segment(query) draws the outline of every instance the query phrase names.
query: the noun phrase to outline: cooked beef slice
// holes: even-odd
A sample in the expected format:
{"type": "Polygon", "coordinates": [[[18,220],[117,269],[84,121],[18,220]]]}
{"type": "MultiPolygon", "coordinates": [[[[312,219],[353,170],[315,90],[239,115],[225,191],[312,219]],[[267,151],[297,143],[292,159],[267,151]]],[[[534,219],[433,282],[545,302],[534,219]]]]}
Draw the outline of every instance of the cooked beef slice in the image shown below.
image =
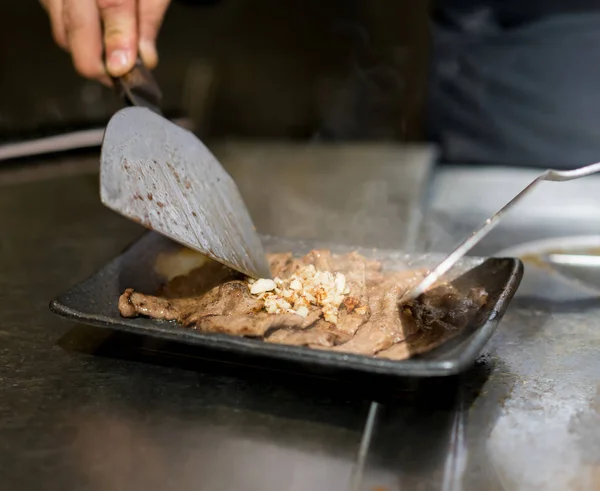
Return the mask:
{"type": "Polygon", "coordinates": [[[279,314],[275,315],[262,312],[249,315],[226,315],[206,316],[199,319],[194,325],[195,328],[204,332],[212,332],[254,337],[263,337],[270,330],[283,328],[298,329],[304,329],[308,327],[317,320],[318,315],[313,315],[306,318],[293,314],[279,314]]]}
{"type": "Polygon", "coordinates": [[[215,261],[208,261],[206,264],[193,270],[187,275],[175,277],[164,285],[159,292],[159,295],[168,298],[183,298],[197,296],[201,296],[215,287],[230,281],[243,279],[241,274],[215,261]]]}
{"type": "Polygon", "coordinates": [[[339,342],[343,342],[351,338],[356,332],[370,317],[370,313],[366,281],[366,271],[365,258],[355,254],[346,254],[348,255],[334,256],[331,260],[331,264],[335,271],[344,274],[346,279],[346,284],[349,289],[349,293],[343,305],[340,310],[338,318],[338,324],[334,327],[339,339],[339,342]]]}
{"type": "Polygon", "coordinates": [[[172,301],[164,298],[139,293],[129,288],[120,296],[118,305],[120,313],[123,317],[129,318],[141,315],[157,319],[170,320],[177,320],[183,307],[184,308],[183,302],[172,301]]]}
{"type": "Polygon", "coordinates": [[[487,300],[487,292],[481,288],[472,288],[465,292],[459,292],[451,285],[446,284],[435,288],[423,295],[418,299],[403,306],[416,320],[420,324],[425,327],[434,327],[439,325],[451,330],[462,329],[471,321],[473,317],[485,304],[487,300]]]}
{"type": "Polygon", "coordinates": [[[302,346],[312,346],[329,347],[334,345],[336,337],[333,333],[325,329],[317,327],[312,327],[305,330],[279,329],[265,339],[265,341],[272,343],[302,346]]]}
{"type": "Polygon", "coordinates": [[[306,265],[314,264],[315,269],[319,271],[323,271],[336,272],[333,266],[332,256],[330,250],[313,250],[303,258],[303,263],[306,265]]]}
{"type": "Polygon", "coordinates": [[[258,312],[263,306],[262,301],[250,295],[246,282],[235,280],[216,286],[202,296],[183,298],[164,298],[138,293],[130,289],[126,290],[119,300],[119,310],[124,317],[134,317],[138,314],[158,319],[175,320],[186,326],[193,326],[200,319],[207,316],[224,315],[243,315],[258,312]]]}
{"type": "Polygon", "coordinates": [[[293,270],[297,269],[296,268],[297,261],[291,253],[275,253],[267,256],[273,277],[285,278],[291,275],[293,270]]]}
{"type": "Polygon", "coordinates": [[[403,341],[387,349],[381,351],[376,354],[377,357],[398,360],[407,359],[415,355],[427,352],[439,346],[452,337],[461,331],[455,329],[451,330],[439,325],[438,326],[429,328],[422,328],[415,333],[409,336],[403,341]]]}
{"type": "Polygon", "coordinates": [[[377,357],[399,360],[406,359],[418,354],[428,352],[444,343],[462,331],[473,319],[485,304],[487,300],[487,292],[481,288],[472,288],[466,294],[459,292],[451,285],[445,284],[432,290],[418,299],[402,306],[402,310],[405,315],[414,319],[415,324],[419,326],[419,331],[411,335],[404,341],[378,353],[377,357]]]}
{"type": "Polygon", "coordinates": [[[353,338],[347,342],[334,348],[339,351],[368,355],[372,355],[379,351],[386,349],[403,340],[418,329],[410,317],[403,316],[399,310],[398,301],[405,289],[402,285],[395,285],[388,290],[371,286],[369,293],[369,303],[371,314],[370,319],[360,327],[353,338]]]}

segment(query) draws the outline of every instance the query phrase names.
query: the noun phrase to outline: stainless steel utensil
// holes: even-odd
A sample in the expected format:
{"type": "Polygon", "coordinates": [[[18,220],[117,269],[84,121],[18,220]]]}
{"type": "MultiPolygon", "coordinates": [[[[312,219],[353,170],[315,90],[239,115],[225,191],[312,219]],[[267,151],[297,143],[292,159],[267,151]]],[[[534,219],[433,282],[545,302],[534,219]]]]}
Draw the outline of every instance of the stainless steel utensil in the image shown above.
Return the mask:
{"type": "Polygon", "coordinates": [[[560,182],[573,180],[600,172],[600,162],[576,169],[564,171],[552,169],[547,170],[535,179],[502,208],[488,219],[485,222],[480,228],[476,230],[468,237],[437,266],[429,272],[421,282],[411,289],[406,292],[400,300],[401,303],[415,299],[422,294],[435,283],[492,230],[496,226],[507,211],[515,205],[542,181],[547,181],[560,182]]]}
{"type": "Polygon", "coordinates": [[[247,209],[233,180],[203,143],[192,133],[163,118],[160,109],[161,94],[157,82],[139,59],[133,70],[125,76],[114,81],[117,91],[133,106],[119,111],[112,117],[107,126],[101,150],[101,201],[109,208],[215,260],[254,278],[270,277],[270,272],[261,243],[247,209]]]}

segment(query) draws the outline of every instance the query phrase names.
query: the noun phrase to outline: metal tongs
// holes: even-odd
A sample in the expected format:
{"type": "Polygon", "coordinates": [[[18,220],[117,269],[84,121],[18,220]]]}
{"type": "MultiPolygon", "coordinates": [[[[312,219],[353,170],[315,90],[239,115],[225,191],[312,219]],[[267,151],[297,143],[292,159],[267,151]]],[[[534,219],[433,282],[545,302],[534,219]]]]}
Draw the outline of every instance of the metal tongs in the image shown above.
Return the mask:
{"type": "Polygon", "coordinates": [[[485,222],[480,228],[476,230],[468,237],[437,266],[429,272],[421,282],[411,289],[406,292],[400,299],[400,303],[408,302],[415,299],[421,295],[433,285],[490,232],[496,226],[507,211],[515,205],[534,189],[539,182],[546,181],[560,182],[573,180],[600,172],[600,162],[576,169],[564,171],[552,169],[547,170],[535,179],[502,208],[489,218],[485,222]]]}

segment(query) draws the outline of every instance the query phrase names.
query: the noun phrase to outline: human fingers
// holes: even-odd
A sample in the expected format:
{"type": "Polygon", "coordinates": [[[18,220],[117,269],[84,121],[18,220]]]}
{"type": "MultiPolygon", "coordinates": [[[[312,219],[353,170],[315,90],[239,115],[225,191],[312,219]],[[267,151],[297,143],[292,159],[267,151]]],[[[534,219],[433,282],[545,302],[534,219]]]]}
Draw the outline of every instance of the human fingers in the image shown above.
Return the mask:
{"type": "Polygon", "coordinates": [[[57,45],[66,51],[68,48],[68,43],[63,18],[63,0],[40,0],[40,2],[46,11],[50,19],[53,37],[57,45]]]}
{"type": "Polygon", "coordinates": [[[63,0],[63,18],[68,46],[76,70],[83,76],[88,78],[106,80],[106,72],[103,61],[102,33],[98,8],[95,0],[63,0]]]}
{"type": "Polygon", "coordinates": [[[97,0],[97,4],[104,30],[104,47],[106,54],[106,64],[109,74],[115,77],[123,76],[133,68],[137,54],[138,46],[138,37],[137,0],[97,0]]]}
{"type": "Polygon", "coordinates": [[[156,40],[167,9],[170,4],[170,0],[139,0],[138,10],[139,28],[139,44],[141,56],[145,64],[150,68],[154,68],[158,62],[158,56],[156,48],[156,40]]]}

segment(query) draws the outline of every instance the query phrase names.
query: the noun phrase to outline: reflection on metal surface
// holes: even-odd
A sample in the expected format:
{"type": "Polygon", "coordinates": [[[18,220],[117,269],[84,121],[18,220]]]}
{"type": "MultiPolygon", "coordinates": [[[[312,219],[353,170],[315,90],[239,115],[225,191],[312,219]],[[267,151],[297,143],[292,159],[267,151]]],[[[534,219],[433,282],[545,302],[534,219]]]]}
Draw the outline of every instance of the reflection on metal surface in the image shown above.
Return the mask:
{"type": "Polygon", "coordinates": [[[377,415],[379,408],[379,402],[373,401],[370,406],[362,436],[359,449],[358,455],[353,469],[351,483],[349,491],[360,491],[364,478],[364,472],[368,454],[370,447],[374,429],[377,421],[377,415]]]}
{"type": "Polygon", "coordinates": [[[141,423],[133,412],[123,411],[108,418],[104,411],[75,411],[69,423],[75,427],[77,436],[69,450],[69,458],[73,463],[81,482],[95,482],[94,489],[104,491],[123,489],[155,491],[166,489],[199,489],[206,490],[229,489],[302,491],[312,489],[347,490],[352,461],[348,452],[341,448],[335,448],[350,436],[342,430],[320,429],[331,439],[329,444],[319,444],[319,428],[299,421],[290,421],[257,413],[216,406],[206,406],[185,424],[161,421],[155,411],[149,410],[141,423]],[[303,441],[294,442],[294,435],[305,432],[303,441]],[[153,425],[162,428],[159,432],[150,429],[153,425]],[[287,438],[280,438],[283,431],[287,438]]]}
{"type": "Polygon", "coordinates": [[[442,491],[461,491],[465,471],[468,457],[468,450],[466,446],[466,426],[467,422],[466,414],[465,401],[463,396],[459,395],[453,421],[449,429],[450,435],[446,459],[444,467],[442,482],[442,491]]]}
{"type": "Polygon", "coordinates": [[[544,257],[544,258],[551,263],[569,266],[600,267],[600,256],[596,255],[586,254],[550,254],[544,257]]]}

